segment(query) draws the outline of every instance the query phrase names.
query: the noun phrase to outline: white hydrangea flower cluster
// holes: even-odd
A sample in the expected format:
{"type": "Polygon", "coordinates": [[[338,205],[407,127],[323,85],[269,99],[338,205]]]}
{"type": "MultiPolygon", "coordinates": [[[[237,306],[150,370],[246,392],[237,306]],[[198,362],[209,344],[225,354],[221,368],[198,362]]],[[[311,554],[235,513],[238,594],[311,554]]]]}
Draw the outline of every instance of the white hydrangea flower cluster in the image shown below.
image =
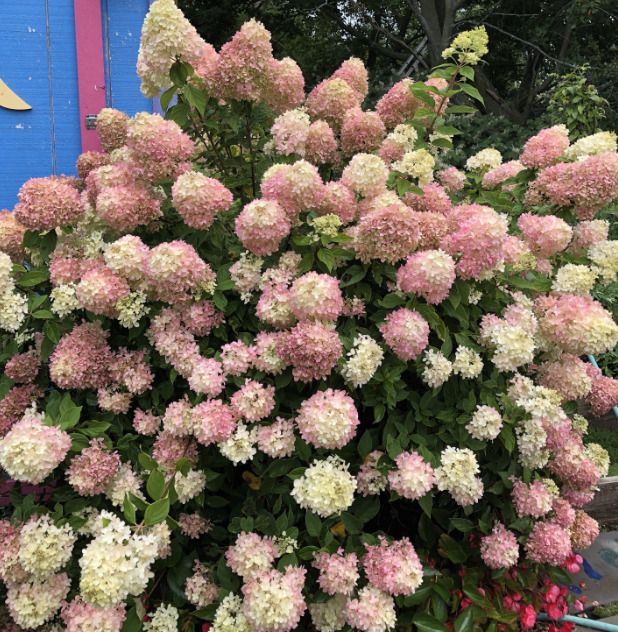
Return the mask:
{"type": "Polygon", "coordinates": [[[249,428],[243,423],[239,423],[236,429],[230,438],[225,441],[218,444],[221,454],[235,464],[248,462],[256,454],[257,428],[249,428]]]}
{"type": "Polygon", "coordinates": [[[14,622],[23,629],[35,629],[49,621],[60,608],[70,589],[70,580],[66,573],[52,575],[43,580],[31,579],[21,583],[10,583],[7,588],[7,605],[14,622]]]}
{"type": "Polygon", "coordinates": [[[242,600],[239,596],[232,594],[225,596],[216,610],[212,626],[212,632],[251,632],[251,628],[247,620],[242,611],[242,600]]]}
{"type": "Polygon", "coordinates": [[[457,448],[450,445],[441,452],[441,465],[435,470],[435,474],[437,486],[440,491],[448,491],[453,498],[460,506],[465,507],[475,504],[483,496],[483,484],[480,478],[476,476],[480,471],[474,452],[467,448],[457,448]]]}
{"type": "Polygon", "coordinates": [[[5,253],[0,250],[0,330],[14,332],[18,330],[25,319],[27,312],[27,296],[16,291],[15,284],[12,274],[12,262],[10,257],[5,253]]]}
{"type": "Polygon", "coordinates": [[[484,26],[480,26],[460,33],[453,39],[450,46],[443,50],[442,55],[444,59],[454,58],[461,64],[476,65],[488,52],[488,44],[489,40],[487,32],[484,26]]]}
{"type": "Polygon", "coordinates": [[[579,139],[568,148],[564,153],[564,157],[571,160],[579,160],[589,156],[607,152],[617,152],[617,137],[615,132],[605,131],[593,134],[579,139]]]}
{"type": "Polygon", "coordinates": [[[182,12],[173,0],[158,0],[152,4],[144,21],[137,64],[137,71],[142,81],[141,90],[146,97],[152,98],[160,94],[161,89],[170,86],[169,71],[177,56],[190,63],[195,63],[199,58],[202,49],[203,43],[195,28],[189,23],[182,12]]]}
{"type": "Polygon", "coordinates": [[[424,367],[422,373],[422,378],[425,383],[432,388],[438,388],[448,380],[453,371],[453,364],[441,353],[432,349],[428,349],[424,354],[423,359],[424,367]]]}
{"type": "Polygon", "coordinates": [[[130,493],[143,500],[144,497],[140,489],[142,482],[138,475],[134,472],[130,464],[126,463],[122,463],[119,468],[106,491],[105,494],[114,506],[121,507],[123,506],[125,494],[130,493]]]}
{"type": "Polygon", "coordinates": [[[456,351],[453,363],[453,373],[460,376],[465,379],[473,379],[479,376],[483,369],[483,362],[480,354],[468,347],[463,346],[459,346],[456,351]]]}
{"type": "Polygon", "coordinates": [[[586,445],[585,452],[585,456],[591,460],[596,465],[599,470],[601,477],[604,477],[608,475],[610,464],[610,459],[608,451],[600,445],[596,443],[590,443],[586,445]]]}
{"type": "Polygon", "coordinates": [[[618,274],[618,241],[603,240],[596,243],[591,246],[588,251],[588,257],[594,264],[603,282],[607,284],[615,281],[618,274]]]}
{"type": "Polygon", "coordinates": [[[145,293],[141,291],[135,291],[128,294],[117,302],[115,306],[118,313],[117,319],[120,325],[128,329],[137,327],[141,319],[148,314],[149,309],[146,305],[147,297],[145,293]]]}
{"type": "Polygon", "coordinates": [[[310,604],[309,609],[313,626],[320,632],[336,632],[342,629],[345,624],[345,607],[348,599],[343,595],[336,595],[327,601],[310,604]]]}
{"type": "Polygon", "coordinates": [[[518,324],[511,324],[505,321],[501,321],[491,326],[484,339],[493,349],[491,360],[498,370],[503,372],[514,371],[519,367],[533,361],[535,349],[535,338],[527,328],[518,324]]]}
{"type": "Polygon", "coordinates": [[[185,476],[181,472],[177,472],[174,481],[174,487],[177,494],[179,502],[186,503],[197,496],[205,489],[206,483],[206,475],[201,471],[193,470],[189,470],[185,476]]]}
{"type": "Polygon", "coordinates": [[[61,527],[56,526],[48,515],[43,515],[26,523],[21,529],[20,534],[19,560],[22,567],[36,579],[42,580],[59,571],[69,560],[71,556],[76,537],[70,525],[66,524],[61,527]]]}
{"type": "Polygon", "coordinates": [[[122,602],[130,595],[139,596],[145,589],[152,576],[151,566],[157,557],[159,543],[154,535],[145,535],[133,534],[129,526],[113,514],[102,510],[94,530],[95,537],[85,548],[79,563],[81,569],[80,590],[82,597],[91,604],[104,607],[116,605],[122,602]]]}
{"type": "Polygon", "coordinates": [[[315,233],[315,240],[318,241],[320,234],[329,237],[335,237],[338,233],[339,229],[342,225],[342,222],[338,215],[330,213],[308,220],[308,224],[312,227],[315,233]]]}
{"type": "Polygon", "coordinates": [[[354,338],[352,349],[348,352],[347,359],[341,370],[341,374],[346,382],[355,387],[359,387],[369,382],[381,364],[384,356],[384,352],[378,343],[368,335],[359,334],[354,338]]]}
{"type": "Polygon", "coordinates": [[[468,158],[465,164],[465,168],[470,171],[473,170],[487,170],[495,168],[502,164],[503,159],[501,154],[496,148],[487,148],[481,150],[468,158]]]}
{"type": "Polygon", "coordinates": [[[402,147],[407,151],[412,150],[418,138],[418,134],[416,130],[412,125],[406,124],[398,124],[394,129],[394,130],[387,135],[387,140],[389,140],[396,143],[402,147]]]}
{"type": "Polygon", "coordinates": [[[503,425],[503,420],[498,410],[490,406],[479,405],[474,413],[471,420],[465,427],[473,438],[481,440],[494,440],[499,435],[503,425]]]}
{"type": "Polygon", "coordinates": [[[179,614],[177,609],[171,605],[161,604],[156,610],[149,621],[145,622],[143,628],[145,632],[177,632],[179,614]]]}
{"type": "Polygon", "coordinates": [[[63,318],[72,312],[80,308],[80,304],[77,298],[76,291],[76,285],[72,283],[61,284],[53,288],[50,294],[51,304],[51,310],[60,317],[63,318]]]}
{"type": "Polygon", "coordinates": [[[431,153],[425,149],[412,150],[405,153],[401,160],[395,162],[392,166],[393,170],[409,176],[418,179],[419,185],[427,184],[433,180],[433,173],[435,166],[435,160],[431,153]]]}
{"type": "Polygon", "coordinates": [[[302,476],[295,480],[291,494],[299,505],[304,509],[308,509],[321,517],[326,518],[344,511],[352,505],[357,484],[355,479],[348,471],[349,465],[338,456],[332,455],[323,460],[316,460],[307,468],[302,476]]]}
{"type": "Polygon", "coordinates": [[[261,279],[262,269],[264,263],[263,259],[248,252],[242,252],[237,262],[232,265],[230,269],[230,275],[236,289],[240,293],[242,302],[249,302],[251,299],[251,293],[259,287],[261,279]]]}
{"type": "Polygon", "coordinates": [[[595,283],[598,273],[597,271],[585,265],[572,264],[570,263],[563,266],[557,270],[552,286],[554,292],[568,293],[580,295],[589,295],[595,283]]]}

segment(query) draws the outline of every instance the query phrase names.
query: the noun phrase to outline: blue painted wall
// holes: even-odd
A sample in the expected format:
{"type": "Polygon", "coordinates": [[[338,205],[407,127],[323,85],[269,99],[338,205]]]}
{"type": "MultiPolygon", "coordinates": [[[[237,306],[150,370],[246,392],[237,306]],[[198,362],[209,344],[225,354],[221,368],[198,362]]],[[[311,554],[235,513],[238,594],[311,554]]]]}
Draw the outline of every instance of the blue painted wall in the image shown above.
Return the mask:
{"type": "MultiPolygon", "coordinates": [[[[13,208],[19,188],[27,178],[58,174],[75,174],[75,161],[81,150],[79,126],[79,114],[73,0],[0,0],[0,76],[12,90],[32,106],[32,110],[19,112],[0,108],[0,208],[13,208]]],[[[135,69],[141,26],[149,5],[148,0],[101,0],[106,67],[106,104],[132,114],[142,110],[152,111],[152,102],[141,95],[135,69]]]]}
{"type": "Polygon", "coordinates": [[[72,0],[22,0],[18,3],[0,2],[0,75],[9,87],[32,106],[31,111],[12,111],[0,107],[0,208],[12,208],[16,200],[16,193],[25,179],[31,177],[74,172],[74,160],[80,149],[79,129],[75,122],[78,116],[77,83],[72,0]]]}
{"type": "Polygon", "coordinates": [[[126,112],[131,116],[140,111],[152,111],[152,101],[143,97],[139,89],[140,81],[135,71],[142,24],[149,7],[149,0],[102,0],[103,37],[104,41],[106,65],[106,97],[107,105],[126,112]]]}

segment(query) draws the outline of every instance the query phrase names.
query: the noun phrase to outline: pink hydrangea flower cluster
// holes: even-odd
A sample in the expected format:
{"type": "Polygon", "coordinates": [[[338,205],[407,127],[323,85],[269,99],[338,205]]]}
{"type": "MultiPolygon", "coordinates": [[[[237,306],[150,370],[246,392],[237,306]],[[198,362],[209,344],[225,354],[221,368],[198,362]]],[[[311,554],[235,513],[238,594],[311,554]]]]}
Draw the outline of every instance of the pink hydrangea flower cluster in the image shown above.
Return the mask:
{"type": "Polygon", "coordinates": [[[308,382],[325,378],[330,374],[343,352],[343,347],[336,331],[318,323],[300,322],[276,341],[276,351],[286,365],[291,365],[294,379],[298,381],[308,382]]]}
{"type": "Polygon", "coordinates": [[[524,239],[528,244],[533,252],[542,257],[550,257],[566,249],[570,242],[572,237],[572,229],[565,221],[553,215],[542,216],[534,215],[530,213],[524,213],[518,219],[517,224],[522,233],[524,239]]]}
{"type": "Polygon", "coordinates": [[[480,548],[482,558],[485,564],[491,569],[509,568],[513,566],[517,563],[519,556],[519,547],[516,536],[513,532],[507,529],[502,523],[498,522],[494,526],[491,533],[481,539],[480,548]]]}
{"type": "Polygon", "coordinates": [[[193,408],[191,420],[193,433],[198,442],[205,446],[227,440],[233,433],[237,426],[238,418],[237,414],[234,409],[222,401],[217,399],[213,399],[200,403],[193,408]]]}
{"type": "Polygon", "coordinates": [[[277,250],[282,239],[289,234],[291,225],[286,213],[276,200],[255,200],[245,206],[236,219],[236,233],[243,245],[251,252],[257,255],[269,255],[277,250]]]}
{"type": "Polygon", "coordinates": [[[105,448],[102,439],[92,439],[87,447],[82,450],[80,454],[72,459],[66,474],[68,480],[72,487],[82,496],[92,496],[104,492],[116,474],[120,466],[120,458],[117,452],[111,452],[105,448]]]}
{"type": "Polygon", "coordinates": [[[526,199],[527,204],[537,205],[546,202],[563,207],[574,207],[579,220],[592,220],[599,210],[618,197],[618,153],[602,153],[571,163],[560,163],[541,170],[536,179],[530,184],[526,199]]]}
{"type": "Polygon", "coordinates": [[[432,466],[421,455],[416,452],[406,452],[404,451],[395,458],[396,469],[388,473],[388,481],[391,489],[404,498],[412,500],[417,500],[421,498],[431,490],[435,483],[435,478],[432,466]]]}
{"type": "Polygon", "coordinates": [[[429,326],[425,320],[419,313],[407,308],[400,308],[389,313],[384,321],[379,327],[386,343],[400,359],[407,361],[416,359],[428,345],[429,326]]]}
{"type": "Polygon", "coordinates": [[[18,194],[19,201],[14,210],[16,221],[30,230],[51,230],[61,226],[73,224],[83,216],[85,210],[78,190],[70,179],[52,176],[52,177],[31,179],[22,186],[18,194]]]}
{"type": "Polygon", "coordinates": [[[202,230],[208,229],[218,213],[228,210],[233,201],[232,193],[216,179],[207,177],[197,171],[187,171],[179,176],[172,187],[172,201],[176,209],[188,226],[202,230]]]}
{"type": "Polygon", "coordinates": [[[112,351],[107,342],[107,334],[98,323],[84,323],[74,327],[71,331],[63,335],[50,358],[50,377],[57,386],[67,389],[96,389],[107,386],[110,380],[109,368],[112,358],[112,351]]]}
{"type": "Polygon", "coordinates": [[[321,550],[314,556],[313,565],[319,572],[318,582],[322,590],[326,593],[332,595],[340,594],[345,595],[351,595],[355,588],[359,578],[358,563],[358,558],[355,553],[345,554],[343,549],[338,549],[336,553],[330,554],[321,550]]]}
{"type": "Polygon", "coordinates": [[[517,514],[521,517],[530,516],[535,518],[539,518],[544,516],[552,510],[553,502],[553,496],[542,481],[535,481],[529,484],[516,480],[513,485],[512,495],[513,501],[517,514]]]}
{"type": "Polygon", "coordinates": [[[275,390],[274,386],[268,386],[254,380],[247,380],[243,386],[233,394],[230,400],[233,409],[239,417],[251,422],[259,421],[269,416],[273,410],[275,405],[275,390]]]}
{"type": "Polygon", "coordinates": [[[457,272],[463,279],[474,278],[480,278],[483,274],[492,270],[503,258],[502,247],[507,236],[507,226],[505,220],[490,207],[474,204],[463,204],[453,208],[450,218],[454,231],[442,240],[441,247],[449,254],[459,256],[456,266],[457,272]]]}
{"type": "Polygon", "coordinates": [[[519,160],[523,166],[530,168],[542,168],[547,167],[556,163],[569,147],[569,142],[568,131],[564,125],[558,125],[553,127],[541,130],[538,134],[530,138],[525,144],[519,160]]]}
{"type": "Polygon", "coordinates": [[[359,421],[358,413],[353,400],[345,391],[328,389],[316,393],[302,402],[296,418],[296,423],[303,439],[318,448],[334,449],[343,447],[354,437],[359,421]]]}
{"type": "Polygon", "coordinates": [[[453,207],[452,202],[445,188],[436,182],[430,182],[422,186],[422,195],[410,193],[405,194],[404,198],[404,202],[414,210],[420,212],[438,213],[446,216],[451,212],[453,207]]]}
{"type": "Polygon", "coordinates": [[[418,294],[431,304],[438,304],[445,300],[456,277],[455,268],[455,262],[451,256],[439,250],[426,250],[416,253],[407,258],[406,263],[397,270],[397,282],[400,289],[406,292],[418,294]]]}
{"type": "Polygon", "coordinates": [[[412,254],[417,247],[421,236],[417,216],[411,209],[402,204],[392,204],[370,212],[363,216],[355,228],[354,237],[354,248],[359,259],[364,262],[368,262],[374,259],[390,263],[394,263],[412,254]]]}
{"type": "Polygon", "coordinates": [[[423,568],[414,547],[407,537],[391,542],[382,538],[378,545],[365,545],[366,551],[362,561],[365,573],[370,583],[381,590],[392,595],[408,595],[413,594],[423,581],[423,568]]]}
{"type": "Polygon", "coordinates": [[[572,553],[572,547],[568,531],[557,524],[552,522],[545,522],[541,521],[534,525],[526,543],[526,555],[531,561],[556,566],[562,565],[572,553]]]}
{"type": "Polygon", "coordinates": [[[61,610],[61,616],[66,628],[66,632],[80,632],[85,629],[93,629],[104,630],[107,632],[120,632],[126,616],[125,609],[122,605],[107,607],[99,607],[88,604],[79,596],[76,596],[71,602],[65,603],[61,610]]]}
{"type": "Polygon", "coordinates": [[[343,312],[343,298],[338,281],[334,276],[313,272],[308,272],[295,280],[289,291],[290,308],[294,315],[299,321],[308,320],[334,321],[343,312]]]}
{"type": "Polygon", "coordinates": [[[565,294],[536,298],[535,307],[539,321],[540,331],[547,340],[557,345],[562,351],[576,355],[581,355],[586,353],[600,354],[614,347],[618,341],[618,327],[609,313],[601,304],[589,297],[565,294]]]}

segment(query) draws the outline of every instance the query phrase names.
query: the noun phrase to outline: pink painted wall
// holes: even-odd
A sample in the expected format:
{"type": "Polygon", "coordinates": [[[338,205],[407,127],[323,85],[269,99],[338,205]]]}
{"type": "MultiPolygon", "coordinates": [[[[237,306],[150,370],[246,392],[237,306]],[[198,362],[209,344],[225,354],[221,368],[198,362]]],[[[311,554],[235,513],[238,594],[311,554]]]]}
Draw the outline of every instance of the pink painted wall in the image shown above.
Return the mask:
{"type": "Polygon", "coordinates": [[[86,116],[90,114],[96,115],[100,110],[106,106],[105,89],[105,75],[102,28],[101,0],[74,0],[74,11],[77,63],[81,142],[82,151],[95,150],[100,150],[100,143],[95,130],[86,129],[86,116]]]}

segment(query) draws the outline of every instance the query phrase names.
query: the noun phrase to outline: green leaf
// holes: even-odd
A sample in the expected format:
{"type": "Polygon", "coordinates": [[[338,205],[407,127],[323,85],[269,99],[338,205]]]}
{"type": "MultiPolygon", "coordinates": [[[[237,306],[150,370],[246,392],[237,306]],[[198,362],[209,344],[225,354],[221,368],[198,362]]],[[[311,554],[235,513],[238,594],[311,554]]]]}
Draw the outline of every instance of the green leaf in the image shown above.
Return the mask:
{"type": "Polygon", "coordinates": [[[422,612],[416,614],[412,620],[417,629],[422,632],[448,632],[447,627],[437,619],[431,615],[422,612]]]}
{"type": "Polygon", "coordinates": [[[362,436],[358,443],[357,450],[362,459],[363,459],[370,453],[373,447],[373,442],[370,431],[365,431],[362,436]]]}
{"type": "Polygon", "coordinates": [[[135,607],[130,609],[124,622],[121,632],[139,632],[142,628],[142,623],[138,615],[135,607]]]}
{"type": "Polygon", "coordinates": [[[165,112],[168,107],[170,102],[176,93],[176,86],[172,86],[161,94],[160,99],[161,109],[165,112]]]}
{"type": "Polygon", "coordinates": [[[37,310],[32,313],[32,316],[36,319],[41,319],[45,320],[48,319],[52,319],[56,316],[49,310],[37,310]]]}
{"type": "Polygon", "coordinates": [[[463,92],[464,92],[474,99],[478,101],[482,104],[484,104],[484,100],[478,89],[471,85],[466,83],[461,83],[463,84],[459,84],[463,92]]]}
{"type": "Polygon", "coordinates": [[[452,114],[475,114],[477,111],[477,109],[471,106],[465,105],[453,105],[448,107],[448,112],[452,114]]]}
{"type": "Polygon", "coordinates": [[[429,518],[431,518],[432,509],[433,505],[433,494],[428,493],[421,497],[418,502],[423,511],[427,516],[429,518]]]}
{"type": "Polygon", "coordinates": [[[157,467],[157,464],[151,456],[144,452],[140,452],[138,456],[138,461],[141,467],[145,470],[151,471],[157,467]]]}
{"type": "Polygon", "coordinates": [[[346,270],[343,274],[341,279],[340,286],[342,288],[350,286],[355,284],[362,280],[365,276],[367,272],[367,268],[359,265],[353,265],[346,270]]]}
{"type": "Polygon", "coordinates": [[[439,552],[442,556],[447,558],[455,564],[462,564],[469,556],[461,544],[457,542],[447,534],[444,533],[440,535],[439,542],[439,552]]]}
{"type": "Polygon", "coordinates": [[[461,75],[470,81],[474,81],[475,73],[474,69],[471,67],[467,66],[463,66],[459,71],[461,75]]]}
{"type": "Polygon", "coordinates": [[[123,503],[123,513],[125,518],[129,524],[136,524],[136,508],[127,495],[126,494],[123,503]]]}
{"type": "Polygon", "coordinates": [[[405,299],[401,296],[396,293],[388,293],[379,303],[380,306],[388,309],[400,306],[405,303],[405,299]]]}
{"type": "Polygon", "coordinates": [[[182,61],[178,60],[172,66],[170,70],[170,78],[176,86],[181,87],[185,84],[188,77],[193,74],[193,70],[190,64],[182,61]]]}
{"type": "Polygon", "coordinates": [[[352,514],[348,512],[343,512],[342,516],[342,520],[348,532],[353,535],[356,534],[361,533],[362,531],[363,522],[356,517],[352,514]]]}
{"type": "Polygon", "coordinates": [[[67,411],[61,412],[58,424],[62,430],[67,430],[77,425],[79,421],[82,409],[82,406],[74,406],[67,411]]]}
{"type": "Polygon", "coordinates": [[[207,100],[206,96],[202,91],[195,87],[191,85],[186,85],[183,89],[183,93],[190,105],[196,109],[199,113],[203,115],[206,107],[207,100]]]}
{"type": "Polygon", "coordinates": [[[145,510],[144,523],[147,526],[151,526],[164,521],[168,517],[170,506],[169,498],[162,498],[149,505],[145,510]]]}
{"type": "Polygon", "coordinates": [[[332,272],[335,264],[335,257],[333,253],[329,250],[325,248],[320,248],[317,253],[317,258],[325,265],[329,272],[332,272]]]}
{"type": "Polygon", "coordinates": [[[450,522],[453,527],[459,531],[464,532],[462,533],[468,532],[473,530],[475,525],[471,520],[460,518],[451,518],[450,522]]]}
{"type": "Polygon", "coordinates": [[[473,619],[473,613],[472,608],[467,608],[459,615],[455,621],[454,628],[455,626],[455,632],[467,632],[472,629],[473,619]]]}
{"type": "Polygon", "coordinates": [[[19,277],[18,284],[22,287],[33,287],[48,280],[49,274],[47,270],[30,270],[19,277]]]}
{"type": "Polygon", "coordinates": [[[146,485],[148,493],[153,500],[159,500],[162,496],[165,485],[165,477],[158,469],[154,469],[147,480],[146,485]]]}
{"type": "Polygon", "coordinates": [[[305,514],[305,523],[307,530],[308,534],[313,537],[319,537],[322,529],[322,522],[320,518],[315,514],[311,512],[307,511],[305,514]]]}

